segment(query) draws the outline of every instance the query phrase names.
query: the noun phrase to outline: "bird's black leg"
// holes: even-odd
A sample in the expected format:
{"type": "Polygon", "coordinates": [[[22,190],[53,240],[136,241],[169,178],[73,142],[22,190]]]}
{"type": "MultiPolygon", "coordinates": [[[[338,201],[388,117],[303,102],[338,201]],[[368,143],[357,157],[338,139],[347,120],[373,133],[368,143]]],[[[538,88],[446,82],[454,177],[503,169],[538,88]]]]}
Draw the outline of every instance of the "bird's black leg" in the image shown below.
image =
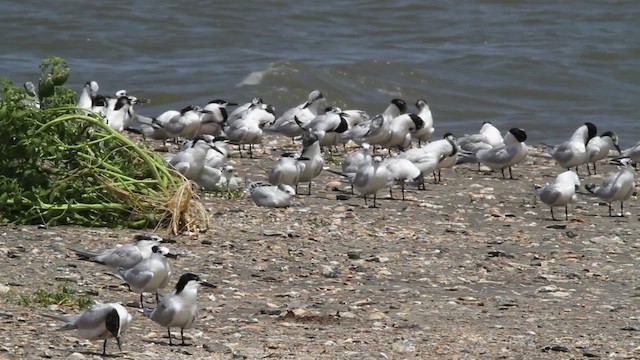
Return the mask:
{"type": "Polygon", "coordinates": [[[593,174],[595,175],[597,174],[596,169],[596,164],[594,161],[593,166],[593,174]]]}
{"type": "Polygon", "coordinates": [[[591,171],[590,167],[589,162],[587,162],[586,166],[587,164],[588,175],[591,175],[591,171]]]}
{"type": "Polygon", "coordinates": [[[551,211],[552,220],[556,221],[555,220],[554,213],[553,211],[553,208],[552,206],[550,207],[551,211]]]}
{"type": "Polygon", "coordinates": [[[565,206],[565,220],[568,220],[568,206],[565,206]]]}
{"type": "Polygon", "coordinates": [[[623,202],[622,200],[621,203],[621,217],[624,217],[623,202]]]}
{"type": "Polygon", "coordinates": [[[392,191],[392,187],[390,187],[389,190],[390,198],[393,199],[392,191]]]}
{"type": "Polygon", "coordinates": [[[182,346],[186,346],[187,344],[185,342],[183,331],[183,329],[181,329],[181,338],[182,342],[181,344],[182,346]]]}
{"type": "Polygon", "coordinates": [[[105,356],[106,354],[106,349],[107,339],[105,339],[103,345],[103,351],[102,355],[105,356]]]}
{"type": "Polygon", "coordinates": [[[510,179],[514,179],[512,175],[512,169],[513,168],[509,167],[509,171],[510,179]]]}
{"type": "Polygon", "coordinates": [[[141,292],[140,297],[140,308],[144,308],[143,298],[143,294],[141,292]]]}
{"type": "Polygon", "coordinates": [[[156,305],[160,304],[159,303],[159,299],[158,292],[155,293],[156,301],[156,305]]]}
{"type": "Polygon", "coordinates": [[[308,195],[311,195],[311,189],[312,181],[309,181],[308,190],[308,195]]]}
{"type": "Polygon", "coordinates": [[[170,328],[167,328],[169,340],[170,345],[174,345],[172,343],[172,339],[171,335],[170,328]]]}
{"type": "Polygon", "coordinates": [[[507,179],[506,178],[504,171],[504,168],[502,168],[501,171],[503,179],[507,179]]]}
{"type": "Polygon", "coordinates": [[[438,183],[441,183],[441,171],[442,170],[438,169],[438,183]]]}
{"type": "Polygon", "coordinates": [[[436,173],[434,170],[433,173],[434,183],[435,183],[439,182],[437,180],[436,173]]]}
{"type": "Polygon", "coordinates": [[[612,208],[611,203],[608,204],[609,212],[609,217],[613,216],[612,215],[612,208]]]}
{"type": "Polygon", "coordinates": [[[405,201],[405,187],[404,180],[401,185],[402,196],[402,200],[405,201]]]}

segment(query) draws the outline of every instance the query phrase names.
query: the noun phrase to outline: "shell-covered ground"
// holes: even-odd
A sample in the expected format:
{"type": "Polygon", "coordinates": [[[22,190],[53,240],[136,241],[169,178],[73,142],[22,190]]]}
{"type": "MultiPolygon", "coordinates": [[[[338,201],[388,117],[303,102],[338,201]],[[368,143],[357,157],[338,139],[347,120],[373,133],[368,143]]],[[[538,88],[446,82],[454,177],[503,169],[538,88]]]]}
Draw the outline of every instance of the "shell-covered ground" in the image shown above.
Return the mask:
{"type": "MultiPolygon", "coordinates": [[[[409,187],[406,201],[389,199],[388,190],[379,191],[379,208],[365,208],[363,199],[350,195],[348,184],[340,177],[325,171],[314,182],[311,195],[300,196],[289,209],[271,209],[254,206],[250,198],[227,200],[213,194],[200,194],[210,217],[208,232],[178,235],[173,246],[181,255],[172,263],[174,281],[184,272],[195,272],[219,288],[201,288],[198,301],[200,313],[193,329],[184,330],[189,346],[169,346],[165,329],[145,318],[136,306],[138,297],[100,265],[79,260],[69,248],[102,249],[130,241],[139,230],[68,227],[8,226],[0,228],[0,358],[99,358],[103,342],[82,340],[73,332],[57,332],[60,323],[41,315],[79,312],[77,308],[53,305],[46,308],[19,300],[41,289],[53,292],[63,285],[98,302],[124,302],[135,320],[123,335],[123,353],[111,339],[106,351],[113,356],[135,359],[261,359],[501,359],[640,358],[640,240],[638,234],[640,209],[635,198],[625,203],[625,216],[609,217],[606,205],[582,191],[578,203],[569,207],[569,221],[564,221],[564,209],[556,208],[557,221],[551,221],[549,208],[538,201],[531,190],[534,183],[550,182],[561,170],[536,147],[526,162],[513,168],[515,180],[503,180],[500,173],[480,173],[474,164],[446,170],[439,185],[428,181],[425,191],[409,187]]],[[[241,158],[232,150],[229,163],[235,166],[239,175],[266,182],[266,172],[284,149],[267,139],[265,147],[254,153],[255,159],[241,158]]],[[[583,183],[598,183],[616,168],[602,163],[598,175],[587,176],[585,168],[580,169],[583,183]]],[[[338,170],[341,154],[332,155],[326,165],[338,170]]],[[[154,306],[152,295],[145,295],[149,306],[154,306]]],[[[180,329],[172,329],[175,338],[180,329]]]]}

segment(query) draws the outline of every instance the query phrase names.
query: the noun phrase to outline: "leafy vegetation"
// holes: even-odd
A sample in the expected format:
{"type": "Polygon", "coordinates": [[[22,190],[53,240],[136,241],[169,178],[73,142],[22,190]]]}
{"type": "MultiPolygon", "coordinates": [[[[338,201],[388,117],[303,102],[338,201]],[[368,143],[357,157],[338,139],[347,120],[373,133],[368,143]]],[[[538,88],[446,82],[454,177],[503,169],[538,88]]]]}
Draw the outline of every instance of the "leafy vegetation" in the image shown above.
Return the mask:
{"type": "Polygon", "coordinates": [[[69,75],[69,68],[63,59],[52,57],[42,61],[37,97],[22,88],[14,87],[10,80],[2,80],[0,92],[0,151],[3,155],[0,159],[0,223],[39,224],[55,225],[62,224],[73,224],[89,226],[130,227],[136,228],[165,226],[175,233],[184,230],[202,230],[206,218],[201,204],[192,200],[193,192],[188,181],[177,173],[168,169],[159,155],[133,142],[107,125],[100,115],[76,108],[76,93],[62,86],[69,75]]]}
{"type": "Polygon", "coordinates": [[[67,307],[72,307],[87,308],[94,304],[93,300],[88,296],[84,294],[80,295],[67,286],[65,285],[60,285],[56,291],[50,292],[40,288],[30,295],[19,295],[18,300],[18,304],[26,306],[35,306],[46,307],[52,305],[57,305],[67,307]]]}

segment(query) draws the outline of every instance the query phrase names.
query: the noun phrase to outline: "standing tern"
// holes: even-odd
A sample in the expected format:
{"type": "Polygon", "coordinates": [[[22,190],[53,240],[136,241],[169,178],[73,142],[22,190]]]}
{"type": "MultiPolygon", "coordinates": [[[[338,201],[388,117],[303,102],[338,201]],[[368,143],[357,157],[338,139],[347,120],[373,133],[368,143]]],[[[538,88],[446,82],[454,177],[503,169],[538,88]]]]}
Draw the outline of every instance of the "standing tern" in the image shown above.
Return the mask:
{"type": "Polygon", "coordinates": [[[293,187],[297,186],[299,181],[300,173],[304,167],[303,163],[301,163],[296,155],[291,153],[284,153],[271,170],[268,177],[270,185],[275,185],[286,184],[293,187]]]}
{"type": "Polygon", "coordinates": [[[577,174],[574,172],[569,170],[562,173],[557,176],[554,183],[548,183],[544,186],[534,185],[534,192],[537,194],[541,201],[550,206],[552,220],[556,220],[554,216],[553,207],[556,206],[565,206],[565,220],[568,220],[568,204],[577,202],[576,191],[580,185],[580,181],[577,174]]]}
{"type": "Polygon", "coordinates": [[[304,131],[298,123],[298,122],[304,126],[319,115],[319,110],[326,99],[320,90],[314,90],[309,93],[307,101],[284,112],[281,116],[276,119],[274,123],[264,129],[267,132],[280,134],[293,139],[304,134],[304,131]]]}
{"type": "Polygon", "coordinates": [[[365,205],[368,205],[367,200],[367,195],[373,195],[373,208],[376,207],[377,192],[389,184],[391,177],[391,173],[387,167],[382,164],[382,158],[379,156],[374,156],[371,160],[362,164],[358,169],[353,180],[353,186],[355,190],[364,196],[365,205]]]}
{"type": "Polygon", "coordinates": [[[587,122],[575,130],[570,139],[557,146],[553,147],[548,151],[552,158],[554,158],[562,168],[568,169],[574,167],[576,168],[576,173],[578,173],[578,166],[585,164],[589,161],[589,154],[586,145],[597,133],[597,129],[595,125],[589,122],[587,122]]]}
{"type": "Polygon", "coordinates": [[[611,150],[616,149],[620,155],[622,154],[618,142],[618,138],[616,134],[610,131],[608,131],[603,133],[599,136],[595,136],[591,139],[589,141],[586,146],[589,157],[587,164],[588,173],[591,174],[591,171],[589,167],[589,163],[593,163],[593,174],[596,174],[596,162],[600,160],[604,159],[608,157],[611,150]]]}
{"type": "Polygon", "coordinates": [[[596,196],[600,199],[608,204],[609,216],[612,216],[612,202],[616,201],[620,201],[621,205],[621,216],[624,217],[624,212],[623,203],[633,195],[635,190],[635,162],[628,158],[623,158],[613,163],[617,163],[621,166],[618,172],[604,179],[603,183],[600,187],[594,184],[586,184],[585,189],[596,196]]]}
{"type": "Polygon", "coordinates": [[[93,99],[98,95],[99,87],[97,81],[90,81],[85,84],[78,100],[77,107],[83,109],[88,110],[92,110],[93,99]]]}
{"type": "Polygon", "coordinates": [[[633,146],[633,147],[626,149],[621,152],[620,158],[628,158],[632,159],[636,163],[640,162],[640,141],[633,146]]]}
{"type": "Polygon", "coordinates": [[[133,267],[129,269],[120,268],[119,273],[122,279],[126,281],[132,291],[140,294],[140,307],[144,308],[143,295],[144,292],[156,292],[156,304],[158,301],[158,290],[166,287],[170,281],[171,275],[171,268],[166,256],[167,254],[161,247],[154,246],[150,257],[141,261],[133,267]]]}
{"type": "MultiPolygon", "coordinates": [[[[298,160],[302,165],[300,174],[298,179],[299,183],[309,183],[308,188],[308,195],[311,195],[311,187],[313,179],[317,177],[322,172],[324,163],[324,159],[322,155],[318,137],[312,132],[304,134],[302,142],[303,149],[298,160]]],[[[298,193],[298,188],[296,185],[295,189],[298,193]]]]}
{"type": "Polygon", "coordinates": [[[151,256],[153,247],[157,246],[166,241],[158,235],[152,234],[150,235],[138,235],[135,242],[117,246],[114,248],[98,252],[69,248],[74,252],[82,259],[106,265],[114,271],[117,271],[117,268],[130,269],[141,261],[151,256]]]}
{"type": "Polygon", "coordinates": [[[476,153],[476,157],[479,162],[493,170],[501,170],[503,178],[505,178],[504,169],[508,168],[510,177],[510,179],[513,179],[511,167],[523,161],[528,156],[528,148],[524,142],[527,137],[526,133],[524,130],[516,128],[511,128],[505,136],[503,145],[484,150],[481,150],[476,153]]]}
{"type": "Polygon", "coordinates": [[[192,273],[184,273],[179,279],[173,292],[163,295],[162,299],[155,309],[145,308],[143,314],[160,325],[167,328],[169,339],[169,344],[173,345],[172,341],[171,330],[172,327],[179,327],[181,336],[181,345],[186,345],[184,338],[184,329],[192,328],[198,314],[197,297],[198,288],[201,285],[212,288],[217,287],[201,279],[199,276],[192,273]]]}
{"type": "Polygon", "coordinates": [[[420,99],[414,104],[418,110],[417,116],[421,118],[423,122],[422,128],[416,130],[412,133],[412,137],[418,140],[418,146],[421,146],[423,142],[428,142],[431,138],[435,130],[433,126],[433,119],[432,114],[430,108],[424,99],[420,99]]]}
{"type": "Polygon", "coordinates": [[[93,340],[104,340],[102,356],[106,356],[106,348],[107,340],[111,338],[115,338],[120,351],[122,351],[120,336],[129,326],[133,318],[120,303],[106,303],[104,304],[97,304],[92,306],[82,314],[73,316],[58,316],[43,314],[46,316],[66,323],[58,330],[77,330],[78,335],[84,339],[93,340]]]}
{"type": "Polygon", "coordinates": [[[202,116],[199,128],[196,132],[196,136],[199,135],[205,134],[217,136],[221,135],[223,127],[228,118],[227,106],[235,106],[238,104],[219,99],[212,100],[203,108],[206,112],[202,116]]]}
{"type": "Polygon", "coordinates": [[[421,171],[408,159],[393,157],[384,160],[383,165],[386,166],[390,173],[388,186],[389,186],[390,197],[393,199],[392,191],[393,183],[401,185],[402,200],[405,201],[405,182],[416,182],[422,175],[421,171]]]}

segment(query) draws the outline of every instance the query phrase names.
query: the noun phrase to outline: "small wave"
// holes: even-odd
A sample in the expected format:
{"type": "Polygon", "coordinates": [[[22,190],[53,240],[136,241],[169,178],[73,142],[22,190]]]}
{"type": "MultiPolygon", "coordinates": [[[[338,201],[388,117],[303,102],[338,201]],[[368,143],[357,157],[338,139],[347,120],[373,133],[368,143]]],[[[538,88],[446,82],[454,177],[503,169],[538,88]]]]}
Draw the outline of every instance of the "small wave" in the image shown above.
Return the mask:
{"type": "Polygon", "coordinates": [[[263,80],[266,74],[273,70],[273,64],[269,64],[269,65],[266,69],[258,71],[253,71],[243,79],[240,83],[236,84],[236,87],[251,86],[255,86],[260,84],[263,80]]]}

